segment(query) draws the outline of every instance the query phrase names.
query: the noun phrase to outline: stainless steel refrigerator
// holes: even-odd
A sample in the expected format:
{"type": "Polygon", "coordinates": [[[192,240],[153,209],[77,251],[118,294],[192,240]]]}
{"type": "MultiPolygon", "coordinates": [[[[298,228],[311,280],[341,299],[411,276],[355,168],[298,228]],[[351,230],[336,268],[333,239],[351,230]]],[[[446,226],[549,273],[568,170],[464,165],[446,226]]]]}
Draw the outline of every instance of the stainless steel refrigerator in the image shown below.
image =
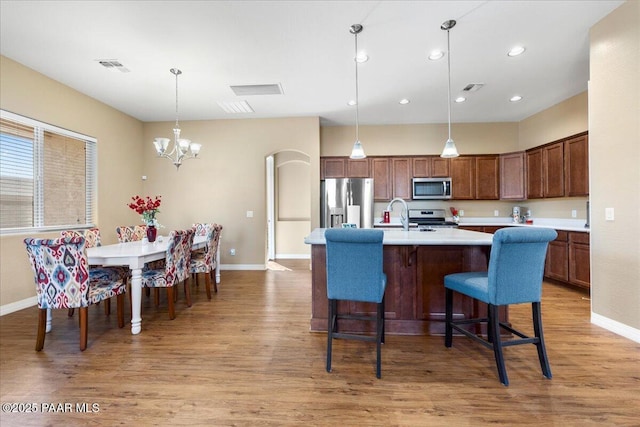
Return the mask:
{"type": "Polygon", "coordinates": [[[341,179],[326,179],[321,181],[321,226],[324,228],[331,228],[342,227],[342,223],[354,224],[359,228],[373,228],[374,203],[373,198],[373,178],[343,178],[341,179]]]}

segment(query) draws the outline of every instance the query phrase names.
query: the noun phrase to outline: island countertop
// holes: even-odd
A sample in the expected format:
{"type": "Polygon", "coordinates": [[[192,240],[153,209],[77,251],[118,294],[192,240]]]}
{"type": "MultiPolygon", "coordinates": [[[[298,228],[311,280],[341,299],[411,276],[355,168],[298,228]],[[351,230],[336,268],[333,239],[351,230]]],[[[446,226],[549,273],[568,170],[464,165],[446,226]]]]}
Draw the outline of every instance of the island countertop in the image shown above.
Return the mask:
{"type": "MultiPolygon", "coordinates": [[[[491,246],[493,237],[492,234],[453,228],[434,228],[433,231],[420,231],[413,229],[408,231],[400,230],[384,230],[384,234],[383,245],[444,245],[470,245],[491,246]]],[[[326,245],[324,235],[325,228],[317,228],[303,240],[306,244],[317,245],[326,245]]]]}

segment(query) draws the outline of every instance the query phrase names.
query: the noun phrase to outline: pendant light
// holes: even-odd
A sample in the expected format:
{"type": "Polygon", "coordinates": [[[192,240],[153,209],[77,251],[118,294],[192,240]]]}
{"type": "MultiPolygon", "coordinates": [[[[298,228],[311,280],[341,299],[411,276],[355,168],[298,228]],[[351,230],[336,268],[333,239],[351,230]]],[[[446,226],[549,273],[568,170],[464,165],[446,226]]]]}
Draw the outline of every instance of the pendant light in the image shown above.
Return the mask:
{"type": "Polygon", "coordinates": [[[153,142],[155,148],[158,156],[166,158],[173,162],[177,170],[181,165],[183,160],[197,157],[201,148],[201,144],[195,143],[188,139],[180,138],[181,128],[180,130],[178,119],[178,76],[183,73],[178,68],[173,68],[169,71],[175,76],[176,98],[176,119],[174,131],[173,149],[168,152],[167,151],[170,140],[169,138],[155,138],[153,142]]]}
{"type": "Polygon", "coordinates": [[[355,87],[356,125],[356,138],[350,157],[352,159],[362,159],[366,158],[362,145],[359,139],[359,102],[358,79],[358,50],[357,37],[359,33],[363,30],[363,26],[359,24],[355,24],[350,27],[350,33],[355,35],[355,53],[354,57],[355,67],[355,87]]]}
{"type": "Polygon", "coordinates": [[[448,75],[448,139],[445,144],[445,146],[440,157],[447,158],[451,158],[460,156],[453,140],[451,137],[451,76],[450,53],[450,37],[449,32],[456,24],[456,20],[448,20],[441,25],[441,29],[447,31],[447,53],[448,75]]]}

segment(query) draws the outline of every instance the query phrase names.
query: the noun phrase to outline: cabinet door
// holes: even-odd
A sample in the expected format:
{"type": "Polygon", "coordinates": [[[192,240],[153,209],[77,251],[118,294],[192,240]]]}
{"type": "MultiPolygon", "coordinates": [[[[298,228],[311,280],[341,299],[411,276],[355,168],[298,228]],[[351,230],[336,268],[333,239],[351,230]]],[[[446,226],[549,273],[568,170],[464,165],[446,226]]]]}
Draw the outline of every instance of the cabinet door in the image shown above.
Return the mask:
{"type": "Polygon", "coordinates": [[[495,200],[499,199],[499,156],[477,156],[475,160],[475,198],[479,200],[495,200]]]}
{"type": "Polygon", "coordinates": [[[334,157],[326,157],[321,159],[321,179],[328,178],[346,178],[346,165],[345,158],[334,157]]]}
{"type": "Polygon", "coordinates": [[[558,237],[553,241],[549,242],[544,275],[549,278],[567,282],[568,280],[568,251],[567,232],[562,231],[558,231],[558,237]]]}
{"type": "Polygon", "coordinates": [[[413,177],[420,178],[426,178],[431,177],[431,157],[417,157],[412,159],[413,165],[412,163],[413,169],[413,177]]]}
{"type": "Polygon", "coordinates": [[[468,157],[459,157],[451,159],[450,165],[451,169],[452,187],[452,199],[475,199],[475,157],[470,156],[468,157]]]}
{"type": "Polygon", "coordinates": [[[535,149],[527,152],[526,153],[527,183],[527,199],[544,198],[543,183],[543,168],[542,149],[535,149]]]}
{"type": "Polygon", "coordinates": [[[391,162],[392,184],[392,194],[393,198],[412,199],[411,179],[412,175],[411,158],[392,158],[391,162]]]}
{"type": "Polygon", "coordinates": [[[391,187],[389,158],[371,158],[371,162],[372,176],[374,180],[374,201],[387,201],[391,200],[391,187]]]}
{"type": "Polygon", "coordinates": [[[369,158],[363,159],[356,159],[358,160],[350,159],[346,159],[346,177],[351,178],[370,178],[369,158]]]}
{"type": "Polygon", "coordinates": [[[431,157],[431,177],[450,177],[451,172],[450,171],[450,158],[442,158],[438,156],[431,157]]]}
{"type": "Polygon", "coordinates": [[[526,199],[526,161],[525,152],[512,153],[500,155],[500,198],[505,199],[522,200],[526,199]]]}
{"type": "Polygon", "coordinates": [[[564,142],[565,170],[565,196],[585,196],[589,195],[589,176],[588,153],[588,135],[583,135],[578,137],[570,139],[564,142]]]}
{"type": "Polygon", "coordinates": [[[547,146],[543,147],[543,163],[544,177],[543,181],[544,185],[544,197],[564,197],[564,144],[560,142],[547,146]]]}
{"type": "Polygon", "coordinates": [[[585,288],[590,288],[590,256],[589,233],[570,232],[569,235],[569,283],[585,288]]]}

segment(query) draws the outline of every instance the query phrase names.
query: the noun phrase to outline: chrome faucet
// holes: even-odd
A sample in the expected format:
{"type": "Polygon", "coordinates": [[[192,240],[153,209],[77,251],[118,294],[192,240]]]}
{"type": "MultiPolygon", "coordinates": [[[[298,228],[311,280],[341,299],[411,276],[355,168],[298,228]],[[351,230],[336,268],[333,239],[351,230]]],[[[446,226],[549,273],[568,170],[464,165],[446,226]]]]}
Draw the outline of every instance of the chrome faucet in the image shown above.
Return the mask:
{"type": "Polygon", "coordinates": [[[395,202],[399,202],[403,205],[403,209],[400,215],[400,220],[404,230],[407,231],[409,230],[408,207],[405,201],[401,198],[393,198],[395,199],[391,200],[386,209],[386,210],[390,211],[392,210],[392,206],[395,202]]]}

